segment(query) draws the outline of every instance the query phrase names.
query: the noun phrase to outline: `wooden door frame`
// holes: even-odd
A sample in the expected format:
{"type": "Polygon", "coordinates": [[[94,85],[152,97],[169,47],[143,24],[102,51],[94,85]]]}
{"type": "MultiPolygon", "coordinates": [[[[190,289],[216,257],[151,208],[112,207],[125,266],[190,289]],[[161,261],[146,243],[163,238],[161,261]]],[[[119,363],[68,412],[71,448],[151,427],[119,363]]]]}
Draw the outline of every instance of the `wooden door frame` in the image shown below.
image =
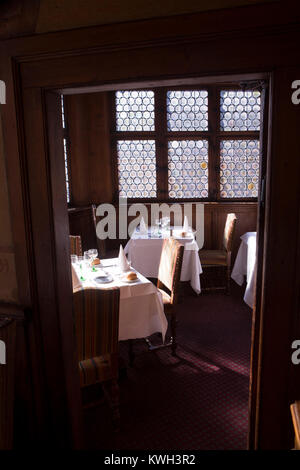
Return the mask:
{"type": "MultiPolygon", "coordinates": [[[[95,27],[82,30],[41,36],[38,42],[33,38],[9,41],[2,47],[2,75],[7,87],[7,104],[3,111],[4,137],[15,249],[18,265],[17,277],[21,304],[32,311],[28,326],[32,369],[36,403],[37,432],[43,441],[48,434],[54,435],[59,426],[61,432],[56,435],[56,445],[80,447],[80,415],[78,411],[79,395],[74,392],[78,378],[75,370],[74,343],[71,332],[70,271],[60,261],[68,256],[66,241],[67,225],[63,202],[55,190],[62,181],[63,167],[56,160],[55,136],[59,135],[58,104],[57,91],[66,89],[78,91],[84,86],[93,88],[105,84],[171,79],[188,77],[192,80],[223,75],[232,76],[238,71],[245,76],[253,76],[257,65],[256,52],[252,47],[253,27],[249,24],[252,36],[248,36],[248,31],[215,33],[208,39],[207,32],[195,34],[200,15],[193,15],[185,24],[185,33],[178,40],[176,19],[157,20],[107,27],[95,27]],[[237,38],[247,58],[240,67],[240,52],[232,49],[229,64],[223,52],[236,43],[237,38]],[[162,25],[173,35],[162,33],[162,25]],[[124,39],[115,44],[115,37],[122,38],[122,31],[124,39]],[[158,38],[152,38],[153,32],[158,31],[158,38]],[[56,161],[60,166],[58,172],[54,167],[56,161]],[[201,50],[202,60],[197,60],[201,50]],[[44,268],[47,259],[47,274],[44,268]],[[54,174],[59,178],[55,182],[54,174]],[[45,423],[52,424],[45,428],[45,423]]],[[[256,351],[257,369],[251,373],[259,385],[264,373],[264,386],[253,389],[251,399],[252,415],[249,444],[251,448],[265,448],[272,437],[271,419],[263,414],[261,403],[265,403],[275,379],[266,371],[260,352],[256,351]],[[261,425],[265,432],[269,425],[271,434],[267,439],[260,432],[261,425]]],[[[282,68],[288,65],[297,52],[294,27],[290,27],[290,55],[285,54],[280,28],[276,31],[273,26],[268,30],[265,26],[254,33],[260,35],[261,56],[265,56],[265,66],[258,71],[263,77],[272,72],[279,56],[282,68]],[[271,35],[274,52],[268,52],[271,35]]],[[[270,314],[271,305],[262,302],[260,310],[260,321],[255,323],[256,337],[260,337],[257,346],[261,350],[261,328],[268,332],[268,345],[272,344],[272,328],[277,328],[279,319],[273,326],[270,314]],[[264,317],[266,308],[269,314],[264,317]]],[[[262,296],[266,285],[271,285],[273,273],[267,268],[269,259],[264,255],[259,268],[263,273],[262,296]]],[[[273,248],[268,231],[272,214],[267,212],[265,222],[264,253],[273,248]]],[[[275,446],[279,441],[278,428],[273,428],[275,446]]],[[[283,318],[287,329],[294,319],[283,318]]],[[[227,15],[230,23],[230,14],[222,12],[222,16],[227,15]]],[[[274,164],[269,150],[270,165],[274,164]]],[[[278,405],[284,405],[281,396],[278,405]]]]}

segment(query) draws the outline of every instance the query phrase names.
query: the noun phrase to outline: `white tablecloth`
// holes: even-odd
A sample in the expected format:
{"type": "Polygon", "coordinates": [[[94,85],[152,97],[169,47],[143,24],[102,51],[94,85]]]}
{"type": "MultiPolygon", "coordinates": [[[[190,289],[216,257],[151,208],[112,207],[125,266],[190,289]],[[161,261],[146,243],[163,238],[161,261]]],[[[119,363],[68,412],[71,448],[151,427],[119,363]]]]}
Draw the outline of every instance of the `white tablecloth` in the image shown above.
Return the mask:
{"type": "Polygon", "coordinates": [[[246,287],[245,291],[244,300],[251,308],[253,308],[254,298],[254,283],[256,267],[256,232],[248,232],[240,237],[242,241],[238,252],[231,275],[237,284],[242,285],[246,276],[246,287]]]}
{"type": "MultiPolygon", "coordinates": [[[[164,237],[170,236],[168,232],[160,237],[149,229],[148,234],[142,235],[136,231],[133,233],[131,238],[126,245],[124,249],[125,253],[131,261],[132,266],[143,275],[148,277],[157,278],[161,253],[164,237]]],[[[182,229],[173,229],[173,235],[181,243],[185,245],[180,281],[190,281],[191,286],[198,295],[201,291],[200,276],[202,269],[198,253],[199,248],[191,231],[187,237],[183,238],[179,235],[182,229]]]]}
{"type": "Polygon", "coordinates": [[[156,332],[161,332],[164,340],[168,324],[164,311],[161,294],[153,284],[141,274],[137,272],[138,282],[134,283],[127,283],[122,280],[120,276],[122,275],[118,266],[118,258],[102,260],[101,266],[94,272],[90,269],[82,269],[76,264],[72,264],[72,271],[73,291],[81,286],[86,287],[97,287],[103,289],[115,286],[120,288],[119,334],[119,340],[124,340],[147,337],[156,332]],[[113,282],[100,284],[93,280],[99,275],[99,269],[102,269],[113,276],[113,282]],[[80,280],[81,275],[85,280],[80,280]]]}

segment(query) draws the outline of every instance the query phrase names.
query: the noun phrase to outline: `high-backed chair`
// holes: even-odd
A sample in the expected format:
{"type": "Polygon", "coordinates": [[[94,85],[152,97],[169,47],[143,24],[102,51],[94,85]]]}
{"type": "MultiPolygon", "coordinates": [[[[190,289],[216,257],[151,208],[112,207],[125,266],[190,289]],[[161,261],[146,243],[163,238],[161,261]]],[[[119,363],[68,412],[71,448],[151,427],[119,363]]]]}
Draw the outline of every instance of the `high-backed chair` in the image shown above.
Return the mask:
{"type": "Polygon", "coordinates": [[[77,235],[71,235],[69,236],[70,242],[70,249],[71,255],[74,254],[78,256],[82,256],[82,247],[81,236],[77,235]]]}
{"type": "Polygon", "coordinates": [[[112,417],[115,430],[119,428],[120,415],[119,410],[118,364],[118,340],[119,318],[119,303],[120,293],[118,288],[103,289],[95,288],[87,288],[85,289],[79,289],[73,293],[73,310],[80,379],[81,388],[83,389],[94,384],[101,384],[112,411],[112,417]]]}
{"type": "Polygon", "coordinates": [[[200,250],[199,253],[201,263],[203,268],[218,268],[222,266],[226,268],[226,278],[223,286],[219,287],[220,286],[213,287],[213,289],[225,289],[228,294],[230,291],[230,284],[231,262],[231,257],[234,234],[237,217],[234,213],[228,213],[227,216],[225,225],[224,229],[223,240],[223,248],[219,250],[200,250]]]}
{"type": "Polygon", "coordinates": [[[103,258],[105,254],[105,240],[100,240],[97,236],[96,229],[97,223],[96,210],[96,206],[97,205],[93,204],[88,206],[83,207],[71,208],[68,209],[69,218],[70,234],[75,234],[81,237],[82,247],[82,252],[86,251],[91,248],[98,249],[98,254],[100,258],[103,258]]]}
{"type": "Polygon", "coordinates": [[[169,342],[163,345],[155,346],[152,345],[148,339],[149,349],[155,349],[166,346],[171,346],[173,355],[175,355],[177,346],[176,339],[176,327],[177,323],[176,306],[178,302],[181,270],[184,250],[184,246],[176,240],[172,238],[164,239],[160,261],[158,275],[157,287],[162,296],[164,307],[164,311],[166,315],[170,320],[171,334],[171,338],[169,342]]]}

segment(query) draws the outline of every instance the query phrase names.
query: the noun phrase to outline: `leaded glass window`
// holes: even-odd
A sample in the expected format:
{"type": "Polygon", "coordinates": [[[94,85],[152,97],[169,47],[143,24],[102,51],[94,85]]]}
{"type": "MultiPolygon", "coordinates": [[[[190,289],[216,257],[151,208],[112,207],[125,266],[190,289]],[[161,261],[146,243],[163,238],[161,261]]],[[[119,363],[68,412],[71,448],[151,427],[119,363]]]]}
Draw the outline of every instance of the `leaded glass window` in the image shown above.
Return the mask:
{"type": "Polygon", "coordinates": [[[117,157],[118,177],[118,192],[121,197],[165,200],[180,199],[220,200],[225,199],[253,199],[258,197],[260,160],[261,92],[256,90],[243,90],[236,84],[231,87],[217,85],[168,89],[163,87],[150,90],[128,90],[115,92],[115,126],[112,136],[117,157]]]}
{"type": "Polygon", "coordinates": [[[167,115],[168,131],[196,131],[200,130],[204,131],[208,131],[208,92],[205,90],[194,90],[190,91],[167,91],[167,115]]]}
{"type": "Polygon", "coordinates": [[[169,142],[168,149],[168,180],[169,196],[172,198],[204,198],[208,196],[208,140],[174,140],[169,142]]]}
{"type": "Polygon", "coordinates": [[[116,91],[116,127],[117,131],[154,131],[154,92],[149,90],[145,91],[116,91]]]}
{"type": "Polygon", "coordinates": [[[220,194],[222,198],[244,198],[257,197],[258,193],[259,171],[259,140],[222,140],[220,148],[220,194]]]}
{"type": "Polygon", "coordinates": [[[156,165],[155,140],[119,140],[117,143],[118,163],[119,185],[119,195],[123,197],[132,198],[156,198],[156,165]]]}
{"type": "Polygon", "coordinates": [[[260,127],[260,91],[241,91],[223,90],[220,94],[220,124],[221,130],[228,131],[259,131],[260,127]]]}

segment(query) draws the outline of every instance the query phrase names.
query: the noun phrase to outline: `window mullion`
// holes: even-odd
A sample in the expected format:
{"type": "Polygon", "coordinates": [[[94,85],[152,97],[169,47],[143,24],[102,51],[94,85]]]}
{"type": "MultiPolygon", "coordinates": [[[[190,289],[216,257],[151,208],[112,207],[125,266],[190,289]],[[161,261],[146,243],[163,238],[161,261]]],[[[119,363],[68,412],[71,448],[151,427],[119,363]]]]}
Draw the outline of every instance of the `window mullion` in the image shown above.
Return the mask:
{"type": "Polygon", "coordinates": [[[219,189],[220,185],[219,182],[220,178],[219,165],[220,160],[219,157],[219,146],[220,148],[219,140],[217,136],[217,132],[219,128],[219,103],[218,92],[216,87],[210,87],[208,91],[208,117],[210,137],[209,140],[208,162],[209,174],[208,178],[209,192],[209,199],[213,200],[217,200],[219,197],[219,189]]]}
{"type": "Polygon", "coordinates": [[[113,200],[114,202],[118,201],[119,195],[119,185],[118,162],[117,148],[116,125],[116,99],[115,92],[111,92],[109,95],[109,105],[110,113],[109,118],[110,138],[110,142],[111,154],[112,158],[111,173],[112,180],[113,200]]]}
{"type": "Polygon", "coordinates": [[[168,196],[168,146],[166,134],[167,134],[166,117],[166,91],[160,87],[159,89],[155,89],[155,117],[156,153],[157,175],[157,196],[159,200],[166,200],[168,196]]]}

